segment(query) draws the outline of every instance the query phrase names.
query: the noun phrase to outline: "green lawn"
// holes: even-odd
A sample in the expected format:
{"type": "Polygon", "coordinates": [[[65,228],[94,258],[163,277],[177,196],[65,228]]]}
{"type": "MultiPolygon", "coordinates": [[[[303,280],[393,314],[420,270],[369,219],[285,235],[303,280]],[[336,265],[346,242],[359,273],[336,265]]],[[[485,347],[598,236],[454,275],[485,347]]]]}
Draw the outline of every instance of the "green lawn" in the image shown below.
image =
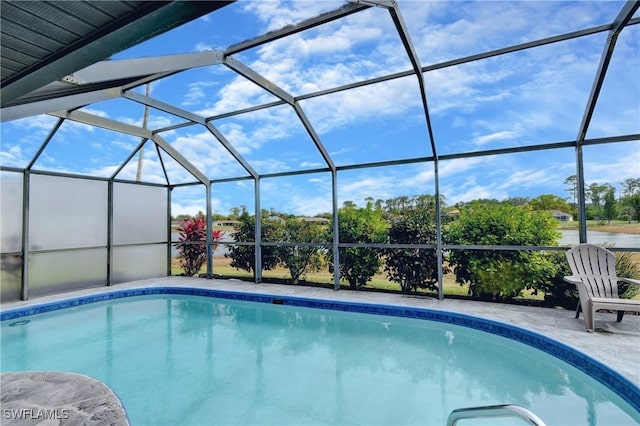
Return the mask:
{"type": "MultiPolygon", "coordinates": [[[[234,268],[230,266],[230,259],[222,258],[215,258],[213,270],[214,274],[226,277],[245,279],[251,279],[253,275],[248,272],[234,268]]],[[[452,274],[445,274],[443,278],[443,285],[444,294],[450,296],[468,296],[468,285],[462,286],[455,282],[455,276],[452,274]]],[[[379,273],[374,276],[371,282],[369,282],[366,288],[375,289],[396,291],[400,293],[400,288],[399,284],[389,281],[383,273],[379,273]]],[[[323,271],[309,273],[303,278],[310,282],[326,284],[333,284],[333,274],[326,270],[323,271]]],[[[281,279],[286,280],[290,278],[289,271],[283,267],[279,267],[269,271],[263,271],[263,279],[281,279]]],[[[518,300],[532,300],[537,301],[545,299],[543,294],[533,295],[526,290],[518,300]]],[[[175,261],[172,266],[172,275],[181,275],[183,272],[175,261]]],[[[425,290],[419,289],[417,294],[436,294],[433,292],[429,292],[425,290]]],[[[200,271],[205,272],[206,266],[200,271]]],[[[348,285],[345,281],[342,285],[348,285]]]]}

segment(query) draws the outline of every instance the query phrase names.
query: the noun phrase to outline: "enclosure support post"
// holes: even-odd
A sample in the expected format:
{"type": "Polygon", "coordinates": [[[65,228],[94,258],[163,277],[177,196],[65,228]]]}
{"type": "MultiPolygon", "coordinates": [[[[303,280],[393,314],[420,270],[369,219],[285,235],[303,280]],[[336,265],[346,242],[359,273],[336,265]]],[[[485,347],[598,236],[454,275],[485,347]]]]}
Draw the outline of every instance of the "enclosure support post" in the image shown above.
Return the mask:
{"type": "Polygon", "coordinates": [[[108,180],[108,188],[107,211],[107,286],[111,286],[113,283],[113,222],[114,207],[113,203],[114,197],[114,183],[113,178],[108,180]]]}
{"type": "Polygon", "coordinates": [[[29,243],[29,203],[30,181],[30,171],[25,169],[23,176],[22,224],[22,271],[21,294],[20,298],[24,301],[28,300],[28,266],[27,266],[29,255],[28,251],[29,243]]]}
{"type": "Polygon", "coordinates": [[[338,211],[337,179],[337,171],[334,167],[331,171],[332,181],[332,205],[333,227],[333,245],[334,283],[334,290],[340,290],[339,250],[339,234],[338,211]]]}
{"type": "Polygon", "coordinates": [[[436,248],[438,275],[438,295],[439,299],[443,299],[443,260],[440,217],[441,215],[440,206],[440,198],[438,178],[438,155],[430,117],[423,72],[418,55],[415,49],[402,15],[396,1],[387,4],[383,3],[377,3],[377,5],[388,8],[390,14],[412,65],[414,73],[418,81],[428,134],[434,161],[435,204],[436,248]]]}
{"type": "Polygon", "coordinates": [[[438,285],[438,300],[444,300],[443,281],[443,269],[444,265],[442,241],[441,218],[441,209],[439,185],[439,178],[438,169],[439,163],[437,155],[434,160],[434,173],[435,195],[435,214],[436,236],[437,271],[438,285]]]}
{"type": "Polygon", "coordinates": [[[207,269],[206,278],[211,279],[212,278],[213,264],[212,239],[212,222],[211,199],[211,186],[210,182],[205,184],[206,196],[206,228],[207,232],[206,239],[207,261],[207,269]]]}
{"type": "Polygon", "coordinates": [[[167,188],[167,251],[167,276],[172,276],[172,232],[171,209],[171,197],[173,188],[169,186],[167,188]]]}
{"type": "Polygon", "coordinates": [[[576,150],[576,178],[577,200],[579,227],[579,243],[587,243],[586,209],[585,192],[583,149],[581,141],[577,141],[576,150]]]}
{"type": "Polygon", "coordinates": [[[260,178],[256,175],[255,180],[255,233],[254,237],[255,243],[255,256],[254,277],[255,283],[260,283],[262,280],[262,269],[261,240],[261,211],[260,188],[260,178]]]}

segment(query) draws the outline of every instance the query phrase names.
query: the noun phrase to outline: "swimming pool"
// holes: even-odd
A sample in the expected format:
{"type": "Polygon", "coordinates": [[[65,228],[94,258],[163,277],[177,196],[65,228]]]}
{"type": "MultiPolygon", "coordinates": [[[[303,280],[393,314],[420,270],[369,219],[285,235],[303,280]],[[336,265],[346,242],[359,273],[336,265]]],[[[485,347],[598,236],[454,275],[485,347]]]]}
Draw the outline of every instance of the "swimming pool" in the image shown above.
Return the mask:
{"type": "Polygon", "coordinates": [[[638,424],[640,392],[637,386],[579,352],[537,334],[511,326],[464,315],[415,308],[395,307],[198,289],[159,287],[115,292],[2,313],[2,371],[31,370],[61,370],[90,375],[108,384],[121,397],[132,424],[444,424],[450,411],[465,406],[515,403],[529,408],[549,424],[638,424]]]}

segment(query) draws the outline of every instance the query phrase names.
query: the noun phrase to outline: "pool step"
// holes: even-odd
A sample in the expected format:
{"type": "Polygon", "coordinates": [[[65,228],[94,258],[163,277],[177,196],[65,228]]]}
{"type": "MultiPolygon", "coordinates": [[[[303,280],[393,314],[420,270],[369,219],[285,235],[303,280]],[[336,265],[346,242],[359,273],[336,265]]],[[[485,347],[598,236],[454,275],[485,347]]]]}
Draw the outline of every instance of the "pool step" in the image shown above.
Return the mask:
{"type": "Polygon", "coordinates": [[[537,416],[526,408],[517,405],[509,404],[503,405],[484,406],[463,408],[453,410],[450,414],[447,421],[447,426],[455,426],[458,421],[462,419],[482,418],[503,417],[519,417],[525,420],[530,424],[534,426],[546,426],[546,424],[537,416]]]}

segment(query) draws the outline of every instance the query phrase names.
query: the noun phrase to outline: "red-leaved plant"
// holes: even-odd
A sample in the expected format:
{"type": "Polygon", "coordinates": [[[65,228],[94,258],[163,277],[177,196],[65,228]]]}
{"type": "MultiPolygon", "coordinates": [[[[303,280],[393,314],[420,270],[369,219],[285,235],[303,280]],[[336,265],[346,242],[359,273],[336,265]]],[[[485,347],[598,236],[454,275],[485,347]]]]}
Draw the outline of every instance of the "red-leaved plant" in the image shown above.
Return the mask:
{"type": "MultiPolygon", "coordinates": [[[[180,265],[186,276],[193,276],[197,274],[207,259],[206,242],[206,220],[200,216],[194,219],[188,219],[182,222],[178,229],[180,233],[178,239],[181,243],[175,245],[179,252],[178,257],[180,265]],[[203,244],[196,244],[199,242],[203,244]]],[[[212,230],[212,242],[220,241],[224,237],[224,232],[219,230],[212,230]]],[[[217,249],[217,244],[212,244],[212,252],[217,249]]]]}

